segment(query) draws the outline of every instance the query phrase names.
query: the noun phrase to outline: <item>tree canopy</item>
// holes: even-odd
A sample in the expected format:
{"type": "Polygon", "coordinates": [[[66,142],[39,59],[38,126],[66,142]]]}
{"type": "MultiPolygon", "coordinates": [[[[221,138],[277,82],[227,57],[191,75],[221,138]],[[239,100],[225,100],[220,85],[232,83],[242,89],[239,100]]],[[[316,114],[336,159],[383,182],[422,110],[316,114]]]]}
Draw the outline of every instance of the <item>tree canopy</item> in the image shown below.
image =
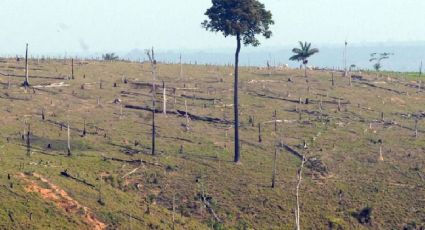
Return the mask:
{"type": "Polygon", "coordinates": [[[119,57],[114,53],[105,53],[107,54],[103,54],[102,57],[104,60],[109,60],[109,61],[113,60],[117,60],[119,57]]]}
{"type": "Polygon", "coordinates": [[[374,62],[373,67],[376,71],[379,71],[382,67],[382,60],[389,59],[390,55],[394,55],[393,53],[389,53],[386,52],[382,53],[374,53],[370,54],[371,59],[370,57],[369,61],[372,62],[374,62]]]}
{"type": "Polygon", "coordinates": [[[311,43],[304,42],[299,41],[300,47],[301,48],[295,48],[291,51],[295,54],[288,60],[295,61],[302,61],[305,66],[308,62],[308,60],[307,59],[314,54],[319,52],[320,51],[316,48],[311,48],[311,43]]]}
{"type": "Polygon", "coordinates": [[[214,32],[222,32],[225,37],[230,36],[236,36],[243,40],[244,45],[258,46],[260,44],[259,40],[255,37],[257,34],[261,34],[266,38],[270,38],[272,34],[269,28],[274,23],[271,12],[266,10],[264,4],[263,4],[256,0],[212,0],[212,7],[207,10],[205,14],[210,19],[205,21],[201,24],[205,29],[214,32]]]}

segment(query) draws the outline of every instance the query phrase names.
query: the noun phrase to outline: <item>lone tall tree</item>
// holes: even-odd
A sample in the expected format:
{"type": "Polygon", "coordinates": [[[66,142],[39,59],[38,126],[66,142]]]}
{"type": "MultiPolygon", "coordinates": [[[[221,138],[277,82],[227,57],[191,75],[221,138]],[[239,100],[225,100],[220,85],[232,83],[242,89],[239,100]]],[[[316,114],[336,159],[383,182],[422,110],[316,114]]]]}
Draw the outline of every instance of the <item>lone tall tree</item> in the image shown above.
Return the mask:
{"type": "Polygon", "coordinates": [[[239,55],[241,48],[241,41],[246,46],[251,45],[255,47],[261,43],[259,41],[255,36],[259,34],[266,38],[270,38],[272,34],[269,28],[274,23],[271,12],[266,10],[264,5],[257,0],[212,0],[212,7],[208,9],[205,14],[210,19],[205,21],[201,24],[205,29],[214,32],[222,32],[225,37],[232,36],[236,37],[237,46],[235,55],[234,78],[234,116],[235,138],[235,151],[234,162],[240,162],[239,136],[238,97],[238,73],[239,55]]]}
{"type": "Polygon", "coordinates": [[[319,52],[320,51],[316,48],[311,48],[311,43],[304,42],[299,41],[300,47],[301,48],[295,48],[291,51],[295,54],[288,60],[295,61],[302,61],[302,63],[304,66],[305,73],[305,77],[307,77],[307,70],[308,58],[314,54],[319,52]]]}

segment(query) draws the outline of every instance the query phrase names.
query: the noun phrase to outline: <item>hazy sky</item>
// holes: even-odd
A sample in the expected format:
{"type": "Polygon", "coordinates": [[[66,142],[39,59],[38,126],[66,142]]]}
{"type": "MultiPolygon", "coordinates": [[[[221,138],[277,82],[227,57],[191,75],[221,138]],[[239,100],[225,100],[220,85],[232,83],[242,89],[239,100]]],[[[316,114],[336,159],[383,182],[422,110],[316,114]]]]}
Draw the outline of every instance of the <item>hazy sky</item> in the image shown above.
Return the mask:
{"type": "MultiPolygon", "coordinates": [[[[234,38],[225,39],[219,34],[213,34],[202,29],[200,23],[205,19],[204,12],[211,4],[211,0],[68,0],[0,0],[1,19],[0,24],[0,54],[22,53],[26,42],[30,43],[32,53],[44,53],[118,52],[128,51],[135,48],[143,49],[152,45],[161,50],[233,48],[235,44],[234,38]]],[[[295,45],[298,40],[307,40],[317,44],[341,44],[346,39],[353,43],[399,41],[425,41],[425,18],[424,14],[425,0],[262,0],[268,10],[272,11],[275,22],[272,38],[262,42],[263,47],[295,45]]]]}

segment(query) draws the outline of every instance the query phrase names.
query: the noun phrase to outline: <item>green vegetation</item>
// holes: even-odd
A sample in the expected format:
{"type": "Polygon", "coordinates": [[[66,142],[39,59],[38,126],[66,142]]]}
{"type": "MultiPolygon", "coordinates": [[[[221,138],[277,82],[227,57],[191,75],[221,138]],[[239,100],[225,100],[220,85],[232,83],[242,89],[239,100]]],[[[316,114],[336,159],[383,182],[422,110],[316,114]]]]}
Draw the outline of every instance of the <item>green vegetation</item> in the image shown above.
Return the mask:
{"type": "Polygon", "coordinates": [[[425,184],[425,150],[424,95],[399,73],[386,73],[384,77],[363,73],[361,80],[354,79],[350,88],[347,79],[335,74],[335,86],[331,86],[331,72],[311,70],[308,90],[302,71],[273,69],[269,77],[269,70],[257,68],[240,68],[240,133],[242,164],[234,165],[232,125],[233,79],[233,67],[202,65],[183,65],[185,76],[179,79],[180,65],[157,63],[158,82],[165,81],[167,86],[167,115],[162,115],[162,87],[158,84],[156,122],[157,130],[156,155],[151,155],[151,111],[130,108],[134,106],[148,109],[152,106],[151,87],[151,69],[149,63],[86,61],[74,60],[74,80],[68,77],[71,73],[71,60],[29,60],[31,87],[26,92],[21,86],[24,74],[23,63],[12,59],[0,59],[0,72],[11,76],[11,88],[7,89],[9,77],[1,75],[0,104],[0,229],[93,229],[94,224],[87,219],[87,213],[112,229],[172,229],[174,219],[175,229],[294,229],[295,190],[300,158],[283,146],[287,145],[307,158],[300,190],[301,229],[411,229],[423,227],[425,216],[423,188],[425,184]],[[275,146],[279,146],[276,168],[276,187],[272,190],[271,184],[275,146]],[[82,207],[66,209],[51,197],[55,195],[65,203],[78,202],[82,207]],[[31,124],[31,154],[27,155],[26,134],[27,123],[31,124]],[[72,156],[67,156],[67,130],[65,125],[70,122],[72,156]],[[186,117],[177,111],[186,111],[185,100],[190,118],[190,131],[185,130],[186,117]],[[72,200],[68,200],[54,191],[53,186],[66,192],[72,200]],[[262,142],[258,142],[257,124],[261,122],[262,142]],[[419,119],[418,138],[414,135],[415,119],[419,119]],[[372,207],[371,215],[361,215],[366,207],[372,207]],[[198,118],[217,118],[210,123],[198,118]],[[384,160],[379,159],[380,146],[384,160]],[[278,119],[276,132],[273,121],[278,119]],[[82,135],[85,123],[86,135],[82,135]],[[358,216],[366,217],[359,221],[358,216]]]}
{"type": "Polygon", "coordinates": [[[301,48],[295,48],[291,51],[295,54],[289,58],[289,60],[296,61],[301,61],[304,66],[305,72],[305,77],[307,77],[307,70],[308,58],[315,54],[319,52],[319,49],[315,48],[311,48],[311,43],[306,43],[308,42],[301,43],[303,42],[299,41],[300,47],[301,48]]]}
{"type": "Polygon", "coordinates": [[[118,60],[119,57],[114,53],[107,53],[102,55],[102,59],[108,61],[118,60]]]}
{"type": "Polygon", "coordinates": [[[240,160],[239,119],[239,98],[238,93],[239,87],[238,83],[239,79],[239,56],[241,48],[241,41],[246,46],[251,45],[255,47],[261,43],[259,41],[255,36],[259,34],[266,38],[270,38],[272,34],[271,30],[268,28],[274,23],[271,12],[266,10],[264,5],[257,0],[213,0],[211,8],[206,11],[205,15],[209,17],[209,21],[205,20],[202,24],[204,28],[213,32],[222,32],[225,37],[230,36],[236,36],[237,46],[235,56],[234,79],[234,101],[233,105],[234,109],[234,141],[235,145],[234,152],[234,162],[239,164],[240,160]]]}

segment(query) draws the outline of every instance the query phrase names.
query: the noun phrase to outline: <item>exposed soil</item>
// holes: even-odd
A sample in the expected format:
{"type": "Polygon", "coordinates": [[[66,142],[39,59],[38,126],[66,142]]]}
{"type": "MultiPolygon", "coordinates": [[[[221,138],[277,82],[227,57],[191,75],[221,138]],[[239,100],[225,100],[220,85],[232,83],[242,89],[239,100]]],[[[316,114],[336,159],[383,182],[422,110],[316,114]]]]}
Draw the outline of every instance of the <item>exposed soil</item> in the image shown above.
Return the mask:
{"type": "Polygon", "coordinates": [[[35,192],[39,194],[46,200],[54,202],[57,206],[69,213],[80,214],[84,222],[92,227],[93,230],[99,230],[106,229],[107,225],[94,216],[90,209],[82,205],[77,201],[70,197],[67,192],[35,172],[32,176],[38,179],[42,182],[49,186],[48,188],[44,188],[40,186],[37,182],[29,177],[23,173],[16,175],[27,183],[26,190],[28,192],[35,192]],[[83,212],[80,211],[83,210],[83,212]]]}

